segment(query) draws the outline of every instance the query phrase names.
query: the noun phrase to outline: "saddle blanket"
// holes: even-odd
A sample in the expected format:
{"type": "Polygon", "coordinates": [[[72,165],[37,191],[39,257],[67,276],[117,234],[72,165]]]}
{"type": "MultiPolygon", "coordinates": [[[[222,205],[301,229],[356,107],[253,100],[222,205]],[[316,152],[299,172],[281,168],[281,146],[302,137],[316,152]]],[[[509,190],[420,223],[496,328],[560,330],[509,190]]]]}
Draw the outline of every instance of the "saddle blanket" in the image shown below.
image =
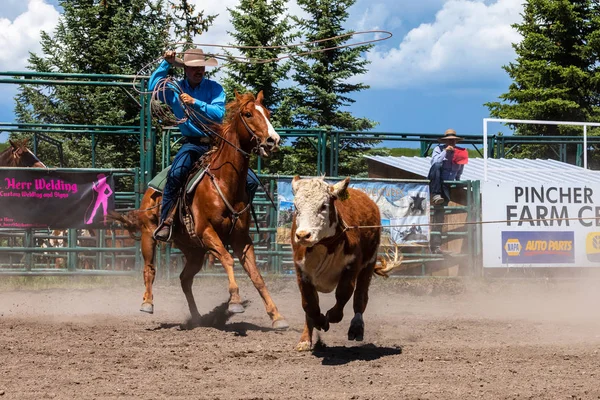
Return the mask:
{"type": "MultiPolygon", "coordinates": [[[[170,169],[170,166],[163,170],[157,175],[149,182],[148,186],[157,191],[162,193],[167,180],[167,176],[170,169]]],[[[188,180],[188,183],[186,189],[186,193],[192,193],[195,188],[202,178],[206,170],[202,169],[197,171],[192,178],[188,180]]]]}

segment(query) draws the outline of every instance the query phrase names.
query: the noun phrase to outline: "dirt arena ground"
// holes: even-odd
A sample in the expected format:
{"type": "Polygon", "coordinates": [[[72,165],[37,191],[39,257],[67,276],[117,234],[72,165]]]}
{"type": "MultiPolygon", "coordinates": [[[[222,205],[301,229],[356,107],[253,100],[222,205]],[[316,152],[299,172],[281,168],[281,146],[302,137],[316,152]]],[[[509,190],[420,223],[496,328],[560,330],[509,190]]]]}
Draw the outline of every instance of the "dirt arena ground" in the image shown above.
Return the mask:
{"type": "MultiPolygon", "coordinates": [[[[142,294],[141,278],[134,281],[73,287],[63,283],[57,287],[0,285],[0,399],[273,399],[600,399],[600,282],[508,281],[404,280],[374,278],[369,306],[365,315],[366,329],[364,343],[346,341],[346,332],[352,315],[350,302],[343,322],[320,336],[322,343],[313,352],[299,353],[293,350],[302,329],[303,315],[295,282],[290,279],[267,279],[273,298],[292,326],[287,332],[274,332],[256,291],[244,276],[238,279],[243,297],[249,301],[246,312],[228,319],[220,307],[228,298],[225,279],[205,277],[196,280],[194,288],[201,313],[206,314],[205,326],[185,330],[181,325],[188,317],[187,305],[178,285],[157,281],[154,316],[138,312],[142,294]]],[[[333,297],[327,294],[322,301],[325,307],[332,305],[333,297]]]]}

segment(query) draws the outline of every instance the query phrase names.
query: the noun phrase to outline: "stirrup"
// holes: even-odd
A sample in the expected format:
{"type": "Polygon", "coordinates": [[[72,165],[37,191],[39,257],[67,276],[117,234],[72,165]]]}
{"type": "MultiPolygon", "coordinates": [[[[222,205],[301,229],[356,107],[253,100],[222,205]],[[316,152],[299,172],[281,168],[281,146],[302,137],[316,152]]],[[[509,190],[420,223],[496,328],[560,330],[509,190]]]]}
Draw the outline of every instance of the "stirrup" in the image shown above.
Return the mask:
{"type": "Polygon", "coordinates": [[[171,241],[172,237],[172,225],[165,224],[164,220],[156,229],[153,233],[153,238],[158,241],[168,242],[171,241]],[[167,231],[167,235],[165,237],[165,232],[163,231],[167,231]]]}

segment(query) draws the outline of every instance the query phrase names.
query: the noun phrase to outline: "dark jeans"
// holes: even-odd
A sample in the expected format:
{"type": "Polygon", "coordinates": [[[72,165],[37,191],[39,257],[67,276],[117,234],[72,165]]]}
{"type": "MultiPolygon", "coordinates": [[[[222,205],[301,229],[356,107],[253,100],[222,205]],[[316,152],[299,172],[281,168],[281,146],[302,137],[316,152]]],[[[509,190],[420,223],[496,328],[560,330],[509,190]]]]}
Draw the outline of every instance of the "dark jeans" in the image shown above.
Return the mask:
{"type": "MultiPolygon", "coordinates": [[[[202,155],[211,148],[207,145],[200,145],[189,143],[185,143],[180,149],[176,155],[171,165],[163,192],[161,216],[161,222],[167,218],[171,209],[175,204],[180,191],[185,184],[188,176],[194,164],[202,155]]],[[[249,169],[246,184],[246,189],[251,201],[252,201],[260,183],[258,177],[249,169]]]]}
{"type": "Polygon", "coordinates": [[[429,171],[428,177],[429,181],[430,195],[432,197],[437,194],[442,196],[448,201],[450,197],[449,194],[449,190],[448,186],[444,184],[442,176],[442,163],[440,162],[432,165],[429,171]]]}
{"type": "MultiPolygon", "coordinates": [[[[435,206],[431,216],[431,220],[432,224],[443,223],[445,214],[444,206],[447,205],[449,198],[449,190],[448,186],[444,184],[442,177],[442,163],[436,163],[431,166],[428,176],[430,192],[430,198],[437,194],[444,197],[444,205],[435,206]]],[[[430,248],[434,250],[442,245],[442,225],[432,225],[430,239],[430,248]]]]}

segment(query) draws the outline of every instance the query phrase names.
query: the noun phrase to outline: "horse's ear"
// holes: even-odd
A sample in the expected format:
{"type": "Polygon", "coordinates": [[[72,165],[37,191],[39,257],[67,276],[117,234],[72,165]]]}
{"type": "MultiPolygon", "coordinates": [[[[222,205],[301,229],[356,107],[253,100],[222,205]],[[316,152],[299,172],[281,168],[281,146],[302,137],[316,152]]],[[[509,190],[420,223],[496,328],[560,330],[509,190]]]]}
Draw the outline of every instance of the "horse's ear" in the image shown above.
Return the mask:
{"type": "Polygon", "coordinates": [[[234,93],[237,100],[240,101],[241,101],[241,97],[243,97],[238,93],[237,89],[234,89],[234,93]]]}
{"type": "Polygon", "coordinates": [[[263,104],[264,94],[263,96],[263,92],[262,90],[260,91],[259,92],[256,97],[256,102],[260,104],[263,104]]]}
{"type": "Polygon", "coordinates": [[[9,139],[9,142],[10,144],[15,150],[19,148],[18,147],[13,141],[9,139]]]}

